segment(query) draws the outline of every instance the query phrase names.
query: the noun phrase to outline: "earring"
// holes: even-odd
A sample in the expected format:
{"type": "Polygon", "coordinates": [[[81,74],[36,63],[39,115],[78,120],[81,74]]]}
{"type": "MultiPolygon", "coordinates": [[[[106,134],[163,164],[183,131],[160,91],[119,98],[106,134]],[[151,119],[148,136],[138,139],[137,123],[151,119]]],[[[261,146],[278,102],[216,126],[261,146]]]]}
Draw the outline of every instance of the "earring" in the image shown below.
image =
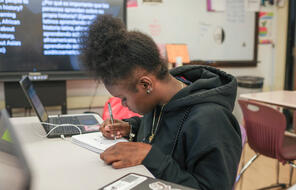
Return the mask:
{"type": "Polygon", "coordinates": [[[151,90],[149,89],[147,89],[146,93],[149,94],[151,93],[151,90]]]}

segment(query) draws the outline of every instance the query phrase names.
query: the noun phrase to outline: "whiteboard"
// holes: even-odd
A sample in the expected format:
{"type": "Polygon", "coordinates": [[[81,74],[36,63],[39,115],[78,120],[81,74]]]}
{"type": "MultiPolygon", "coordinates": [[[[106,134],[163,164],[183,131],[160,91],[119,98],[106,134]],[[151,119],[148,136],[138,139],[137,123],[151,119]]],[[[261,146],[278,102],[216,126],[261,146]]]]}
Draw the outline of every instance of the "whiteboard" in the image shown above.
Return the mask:
{"type": "Polygon", "coordinates": [[[225,11],[211,12],[207,11],[207,0],[162,0],[162,3],[143,3],[142,0],[138,0],[138,7],[127,8],[127,26],[129,30],[137,30],[145,33],[152,37],[159,46],[163,48],[166,43],[176,43],[187,44],[190,57],[191,60],[214,61],[251,61],[254,59],[255,17],[255,13],[245,11],[244,4],[244,0],[225,0],[225,11]],[[225,41],[221,44],[217,43],[214,38],[215,32],[221,26],[225,33],[225,41]]]}

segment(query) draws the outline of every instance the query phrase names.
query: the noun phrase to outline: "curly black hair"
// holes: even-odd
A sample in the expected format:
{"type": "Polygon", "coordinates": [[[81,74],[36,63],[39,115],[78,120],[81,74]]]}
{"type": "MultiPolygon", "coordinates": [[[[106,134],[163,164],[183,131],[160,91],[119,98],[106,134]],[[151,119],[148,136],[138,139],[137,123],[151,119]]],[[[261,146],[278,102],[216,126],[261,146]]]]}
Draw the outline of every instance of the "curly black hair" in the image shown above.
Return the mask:
{"type": "Polygon", "coordinates": [[[115,18],[110,15],[99,15],[90,26],[88,31],[81,38],[81,54],[80,58],[83,63],[98,80],[102,80],[103,84],[112,85],[123,79],[126,79],[131,76],[134,69],[141,68],[150,73],[154,74],[160,80],[164,79],[168,74],[167,62],[161,57],[157,46],[153,40],[149,36],[137,31],[127,31],[124,24],[119,18],[115,18]]]}

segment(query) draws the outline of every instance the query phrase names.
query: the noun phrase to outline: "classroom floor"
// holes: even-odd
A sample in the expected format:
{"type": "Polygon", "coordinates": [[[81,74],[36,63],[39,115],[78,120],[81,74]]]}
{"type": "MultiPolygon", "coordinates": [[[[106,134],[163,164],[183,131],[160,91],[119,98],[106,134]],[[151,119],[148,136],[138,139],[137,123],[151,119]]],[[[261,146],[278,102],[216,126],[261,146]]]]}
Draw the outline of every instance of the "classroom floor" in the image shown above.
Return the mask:
{"type": "MultiPolygon", "coordinates": [[[[276,183],[276,160],[261,155],[253,163],[246,171],[243,176],[243,177],[236,186],[235,190],[253,190],[268,186],[269,186],[276,183]]],[[[290,167],[288,164],[284,165],[280,164],[280,175],[279,182],[289,184],[290,167]]],[[[251,157],[255,155],[254,151],[252,151],[248,145],[247,143],[245,146],[245,162],[247,162],[251,157]]],[[[292,181],[292,184],[296,184],[296,169],[294,169],[292,181]]],[[[282,189],[280,188],[273,188],[273,190],[282,189]]]]}

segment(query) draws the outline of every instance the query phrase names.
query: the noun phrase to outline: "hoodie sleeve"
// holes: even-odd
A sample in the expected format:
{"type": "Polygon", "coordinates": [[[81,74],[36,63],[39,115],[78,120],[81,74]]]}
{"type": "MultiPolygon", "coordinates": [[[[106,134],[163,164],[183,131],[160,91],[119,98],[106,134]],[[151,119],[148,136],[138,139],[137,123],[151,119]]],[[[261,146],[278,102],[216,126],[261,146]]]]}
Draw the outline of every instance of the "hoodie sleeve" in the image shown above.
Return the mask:
{"type": "Polygon", "coordinates": [[[211,117],[205,117],[209,119],[199,119],[204,118],[204,114],[195,116],[188,119],[185,123],[182,131],[179,137],[177,148],[175,154],[184,155],[184,161],[176,160],[170,155],[166,155],[156,146],[152,146],[152,148],[142,163],[153,174],[158,178],[199,189],[232,189],[234,182],[241,152],[241,143],[240,136],[233,125],[235,122],[231,121],[231,116],[225,113],[215,115],[215,120],[211,119],[211,117]]]}

